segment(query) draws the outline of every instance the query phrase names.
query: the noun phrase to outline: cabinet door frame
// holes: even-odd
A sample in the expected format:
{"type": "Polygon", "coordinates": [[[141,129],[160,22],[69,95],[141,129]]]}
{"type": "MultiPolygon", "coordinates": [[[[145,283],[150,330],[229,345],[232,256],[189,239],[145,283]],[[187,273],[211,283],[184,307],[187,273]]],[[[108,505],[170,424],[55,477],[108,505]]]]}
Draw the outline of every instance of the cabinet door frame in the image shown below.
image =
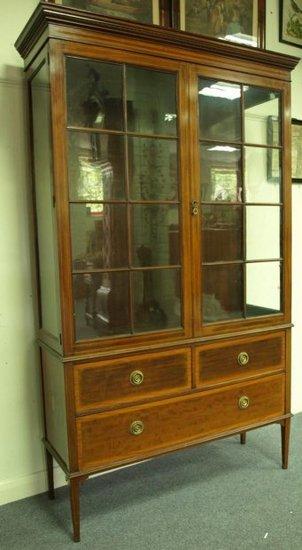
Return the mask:
{"type": "Polygon", "coordinates": [[[192,197],[199,202],[199,216],[191,216],[192,247],[193,255],[192,262],[194,267],[193,278],[193,329],[194,337],[209,336],[263,328],[278,325],[287,324],[291,322],[291,202],[291,140],[290,125],[291,121],[290,108],[290,84],[280,79],[265,77],[234,71],[218,69],[204,65],[192,64],[190,68],[190,139],[192,144],[190,166],[191,164],[191,181],[192,197]],[[260,317],[241,318],[237,320],[228,320],[204,324],[202,318],[202,278],[201,255],[202,239],[201,227],[202,215],[200,199],[200,169],[199,150],[198,103],[197,84],[199,76],[271,89],[281,92],[281,106],[280,110],[281,122],[281,135],[283,150],[281,176],[282,174],[282,190],[283,218],[281,238],[283,265],[283,276],[281,282],[281,306],[283,310],[279,313],[260,317]]]}
{"type": "Polygon", "coordinates": [[[189,224],[190,210],[189,173],[186,166],[189,152],[188,127],[187,123],[188,117],[188,67],[184,62],[167,59],[150,55],[133,53],[116,47],[90,45],[50,40],[50,72],[52,107],[54,160],[54,180],[57,216],[61,296],[63,350],[65,355],[90,351],[133,346],[140,344],[144,345],[181,340],[192,336],[191,315],[191,269],[190,252],[191,248],[189,224]],[[123,336],[103,337],[87,340],[76,341],[73,312],[72,269],[68,185],[67,168],[68,164],[66,131],[67,125],[67,114],[65,78],[65,60],[66,56],[91,59],[97,61],[109,61],[139,66],[151,69],[170,71],[178,74],[177,95],[179,114],[179,132],[178,136],[179,148],[179,177],[181,241],[180,245],[182,278],[182,328],[161,330],[123,336]]]}

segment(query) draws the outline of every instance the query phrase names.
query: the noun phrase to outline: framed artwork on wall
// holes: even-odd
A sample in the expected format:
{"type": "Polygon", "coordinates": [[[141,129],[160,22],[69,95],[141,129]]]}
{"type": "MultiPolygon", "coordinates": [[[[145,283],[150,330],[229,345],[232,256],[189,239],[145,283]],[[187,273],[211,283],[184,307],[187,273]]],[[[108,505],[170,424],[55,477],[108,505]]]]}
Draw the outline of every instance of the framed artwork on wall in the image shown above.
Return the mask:
{"type": "Polygon", "coordinates": [[[293,183],[302,183],[302,120],[292,119],[292,179],[293,183]]]}
{"type": "Polygon", "coordinates": [[[298,47],[302,47],[302,0],[280,0],[280,41],[298,47]]]}
{"type": "Polygon", "coordinates": [[[57,3],[69,7],[76,8],[105,15],[127,19],[143,23],[156,24],[160,24],[160,8],[159,4],[160,0],[53,0],[57,3]]]}

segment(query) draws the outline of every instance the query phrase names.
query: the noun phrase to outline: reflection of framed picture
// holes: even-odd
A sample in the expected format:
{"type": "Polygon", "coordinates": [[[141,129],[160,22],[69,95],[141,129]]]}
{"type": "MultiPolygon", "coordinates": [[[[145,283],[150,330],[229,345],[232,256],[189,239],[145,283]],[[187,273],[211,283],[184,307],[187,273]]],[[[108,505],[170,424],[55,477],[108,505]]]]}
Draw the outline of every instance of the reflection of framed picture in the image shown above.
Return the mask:
{"type": "Polygon", "coordinates": [[[293,46],[302,47],[302,0],[280,0],[280,41],[293,45],[293,46]]]}
{"type": "Polygon", "coordinates": [[[210,36],[246,45],[257,47],[264,47],[265,9],[265,0],[180,0],[180,28],[186,31],[210,36]]]}
{"type": "MultiPolygon", "coordinates": [[[[280,176],[280,154],[279,149],[267,148],[267,175],[268,181],[272,182],[279,182],[280,176]]],[[[267,127],[267,143],[272,144],[279,143],[279,121],[278,117],[268,116],[267,127]]]]}
{"type": "Polygon", "coordinates": [[[292,181],[295,183],[302,183],[302,120],[293,119],[292,122],[292,181]]]}
{"type": "Polygon", "coordinates": [[[54,0],[58,3],[67,6],[94,12],[105,15],[123,18],[145,23],[155,24],[159,24],[159,0],[54,0]]]}

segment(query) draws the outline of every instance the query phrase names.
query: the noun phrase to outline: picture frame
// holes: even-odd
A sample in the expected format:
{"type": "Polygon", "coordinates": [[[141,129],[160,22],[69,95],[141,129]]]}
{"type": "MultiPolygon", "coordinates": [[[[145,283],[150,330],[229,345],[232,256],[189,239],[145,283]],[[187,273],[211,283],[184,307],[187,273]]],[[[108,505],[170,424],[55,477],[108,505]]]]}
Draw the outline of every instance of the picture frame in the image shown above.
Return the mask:
{"type": "Polygon", "coordinates": [[[123,18],[141,23],[153,24],[157,25],[161,24],[161,20],[162,16],[160,4],[162,0],[47,0],[67,7],[79,9],[113,17],[123,18]]]}
{"type": "Polygon", "coordinates": [[[279,0],[280,11],[279,26],[279,40],[284,43],[289,44],[293,46],[302,48],[302,0],[279,0]]]}
{"type": "Polygon", "coordinates": [[[265,0],[230,0],[177,0],[179,3],[179,28],[187,32],[191,32],[233,42],[239,44],[254,47],[265,48],[265,0]]]}
{"type": "Polygon", "coordinates": [[[292,179],[292,183],[302,183],[302,120],[292,119],[292,179]]]}

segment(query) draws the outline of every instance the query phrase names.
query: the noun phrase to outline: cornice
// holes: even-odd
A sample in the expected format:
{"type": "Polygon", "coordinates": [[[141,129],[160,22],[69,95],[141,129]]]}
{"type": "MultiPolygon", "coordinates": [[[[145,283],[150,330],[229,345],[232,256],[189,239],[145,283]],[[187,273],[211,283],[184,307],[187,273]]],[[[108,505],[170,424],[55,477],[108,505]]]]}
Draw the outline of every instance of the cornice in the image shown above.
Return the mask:
{"type": "Polygon", "coordinates": [[[212,54],[246,61],[250,61],[289,71],[293,70],[299,62],[299,58],[251,47],[238,45],[217,39],[165,28],[160,26],[147,25],[118,18],[112,18],[95,13],[87,12],[78,9],[47,2],[40,2],[15,43],[15,47],[23,58],[27,56],[35,44],[50,25],[73,27],[75,29],[86,29],[104,33],[143,40],[153,43],[178,47],[197,52],[207,52],[212,54]]]}

